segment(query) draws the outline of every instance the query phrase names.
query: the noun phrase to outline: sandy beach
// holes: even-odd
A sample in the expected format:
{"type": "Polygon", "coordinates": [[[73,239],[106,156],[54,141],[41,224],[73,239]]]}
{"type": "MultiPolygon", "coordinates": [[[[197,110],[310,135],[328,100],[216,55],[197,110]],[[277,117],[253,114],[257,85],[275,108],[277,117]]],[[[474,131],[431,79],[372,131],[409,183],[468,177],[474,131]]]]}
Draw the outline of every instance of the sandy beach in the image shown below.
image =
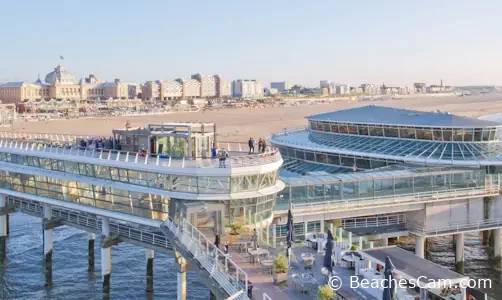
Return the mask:
{"type": "MultiPolygon", "coordinates": [[[[104,118],[87,118],[64,120],[55,120],[44,122],[17,122],[14,126],[15,132],[79,134],[109,136],[113,128],[124,128],[127,121],[134,127],[171,122],[216,122],[220,141],[247,141],[251,136],[255,138],[265,137],[274,132],[281,131],[285,128],[297,127],[306,125],[305,117],[312,114],[363,106],[374,104],[378,105],[427,111],[439,110],[469,117],[475,117],[502,112],[502,94],[486,94],[478,96],[402,99],[371,101],[341,101],[328,104],[323,104],[283,107],[259,108],[252,109],[244,108],[202,112],[184,112],[161,115],[123,116],[104,118]]],[[[4,127],[0,131],[11,131],[11,128],[4,127]]]]}

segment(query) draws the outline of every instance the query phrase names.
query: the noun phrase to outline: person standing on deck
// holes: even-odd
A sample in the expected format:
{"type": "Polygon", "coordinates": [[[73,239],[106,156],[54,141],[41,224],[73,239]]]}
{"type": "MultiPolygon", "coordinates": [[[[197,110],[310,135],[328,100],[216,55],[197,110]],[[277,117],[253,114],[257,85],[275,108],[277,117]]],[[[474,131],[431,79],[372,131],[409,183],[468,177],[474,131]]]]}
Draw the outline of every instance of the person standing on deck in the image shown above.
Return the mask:
{"type": "Polygon", "coordinates": [[[258,144],[258,152],[260,153],[262,152],[263,142],[263,141],[260,137],[258,144]]]}
{"type": "Polygon", "coordinates": [[[254,141],[252,137],[251,136],[248,142],[249,150],[249,154],[255,153],[254,152],[254,141]]]}
{"type": "Polygon", "coordinates": [[[266,147],[267,147],[266,140],[267,139],[263,139],[262,142],[262,151],[260,152],[265,153],[266,147]]]}
{"type": "Polygon", "coordinates": [[[219,168],[226,168],[226,160],[228,157],[228,153],[222,147],[220,154],[218,155],[219,159],[219,168]]]}
{"type": "Polygon", "coordinates": [[[253,229],[253,233],[252,238],[253,246],[255,250],[258,249],[259,245],[258,244],[258,234],[256,230],[257,229],[253,229]]]}

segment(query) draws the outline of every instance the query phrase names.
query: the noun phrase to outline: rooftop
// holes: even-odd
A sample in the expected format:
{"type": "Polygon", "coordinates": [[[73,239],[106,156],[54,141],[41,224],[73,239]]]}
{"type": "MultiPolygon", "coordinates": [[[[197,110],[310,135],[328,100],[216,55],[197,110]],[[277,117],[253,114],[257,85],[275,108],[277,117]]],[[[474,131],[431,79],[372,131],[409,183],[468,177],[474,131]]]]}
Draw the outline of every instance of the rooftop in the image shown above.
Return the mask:
{"type": "Polygon", "coordinates": [[[395,108],[371,105],[355,108],[308,116],[307,119],[321,121],[332,121],[351,123],[376,124],[383,124],[407,126],[434,127],[466,127],[470,128],[477,127],[485,127],[502,126],[502,123],[459,116],[444,112],[428,112],[395,108]]]}
{"type": "Polygon", "coordinates": [[[392,246],[388,247],[376,248],[362,250],[361,252],[385,264],[385,259],[388,255],[397,270],[413,278],[417,279],[421,276],[427,280],[433,280],[437,281],[441,279],[446,280],[459,280],[464,278],[468,278],[447,268],[431,262],[425,259],[421,258],[410,252],[396,246],[392,246]]]}

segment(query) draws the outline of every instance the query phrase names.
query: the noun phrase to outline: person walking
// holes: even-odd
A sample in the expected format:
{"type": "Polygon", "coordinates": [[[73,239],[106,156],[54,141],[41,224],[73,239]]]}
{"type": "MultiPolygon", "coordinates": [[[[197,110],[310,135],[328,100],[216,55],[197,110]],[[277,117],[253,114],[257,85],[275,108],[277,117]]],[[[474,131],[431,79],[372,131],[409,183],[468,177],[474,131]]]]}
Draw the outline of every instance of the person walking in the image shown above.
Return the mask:
{"type": "Polygon", "coordinates": [[[216,234],[215,239],[214,245],[219,249],[220,239],[219,234],[216,234]]]}
{"type": "Polygon", "coordinates": [[[258,144],[258,152],[260,153],[262,152],[263,142],[263,141],[260,137],[258,144]]]}
{"type": "Polygon", "coordinates": [[[267,140],[263,139],[262,144],[262,151],[260,152],[265,153],[266,149],[267,146],[266,141],[267,140]]]}
{"type": "Polygon", "coordinates": [[[251,136],[248,142],[249,150],[249,154],[255,153],[254,152],[254,141],[252,137],[251,136]]]}
{"type": "Polygon", "coordinates": [[[252,238],[253,246],[255,250],[258,249],[259,245],[258,244],[258,233],[255,228],[254,230],[253,228],[253,233],[252,238]]]}
{"type": "Polygon", "coordinates": [[[228,254],[228,250],[229,246],[228,245],[228,241],[225,241],[224,246],[224,253],[227,254],[228,254]]]}
{"type": "Polygon", "coordinates": [[[219,168],[226,168],[226,160],[228,157],[228,153],[222,148],[219,155],[218,154],[219,160],[219,168]]]}

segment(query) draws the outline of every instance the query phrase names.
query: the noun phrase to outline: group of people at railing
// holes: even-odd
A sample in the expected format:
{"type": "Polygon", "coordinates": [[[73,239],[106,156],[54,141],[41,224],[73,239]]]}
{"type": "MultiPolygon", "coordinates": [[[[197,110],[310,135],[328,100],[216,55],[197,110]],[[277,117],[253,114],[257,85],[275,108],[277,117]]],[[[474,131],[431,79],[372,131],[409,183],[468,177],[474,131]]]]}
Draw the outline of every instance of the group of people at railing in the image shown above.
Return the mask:
{"type": "Polygon", "coordinates": [[[250,137],[249,141],[248,139],[249,154],[254,154],[255,152],[255,147],[258,146],[258,153],[264,153],[266,149],[267,145],[266,140],[261,138],[259,140],[257,144],[256,140],[252,137],[250,137]]]}
{"type": "Polygon", "coordinates": [[[91,137],[87,139],[81,139],[79,143],[79,146],[84,148],[91,149],[113,149],[115,145],[119,145],[119,140],[118,140],[113,137],[91,137]]]}

